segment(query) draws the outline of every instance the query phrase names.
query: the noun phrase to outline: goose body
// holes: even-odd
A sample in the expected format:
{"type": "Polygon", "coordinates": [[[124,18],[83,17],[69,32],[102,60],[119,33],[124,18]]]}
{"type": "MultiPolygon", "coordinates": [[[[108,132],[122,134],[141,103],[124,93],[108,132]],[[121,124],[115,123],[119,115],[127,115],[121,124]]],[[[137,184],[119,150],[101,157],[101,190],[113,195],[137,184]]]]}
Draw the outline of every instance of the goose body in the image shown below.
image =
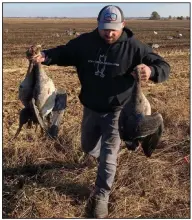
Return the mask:
{"type": "Polygon", "coordinates": [[[136,71],[136,79],[134,83],[133,90],[132,94],[129,100],[122,109],[119,120],[119,130],[121,139],[123,139],[128,146],[129,144],[131,148],[135,149],[140,143],[146,156],[150,157],[153,151],[156,147],[160,139],[163,129],[163,119],[161,114],[157,113],[151,114],[151,107],[149,102],[143,93],[141,87],[141,82],[140,75],[138,71],[136,71]]]}
{"type": "Polygon", "coordinates": [[[66,107],[67,99],[67,93],[63,90],[57,92],[55,86],[53,82],[47,75],[42,67],[41,63],[36,63],[31,60],[31,56],[32,57],[39,54],[41,50],[41,45],[36,45],[38,46],[33,46],[27,50],[27,56],[30,60],[26,76],[24,80],[21,83],[19,87],[19,98],[25,107],[20,111],[19,122],[19,127],[14,138],[16,138],[20,132],[23,125],[27,123],[30,125],[33,123],[38,124],[44,129],[49,131],[50,136],[55,137],[57,136],[59,127],[64,111],[66,107]],[[50,127],[46,127],[49,125],[45,123],[45,119],[49,121],[50,127]]]}
{"type": "Polygon", "coordinates": [[[56,95],[56,90],[55,86],[53,82],[47,75],[43,69],[41,64],[40,63],[36,63],[34,67],[34,73],[36,77],[35,88],[34,86],[33,95],[34,100],[35,98],[35,103],[39,111],[42,118],[45,118],[52,110],[54,108],[56,95]]]}
{"type": "MultiPolygon", "coordinates": [[[[43,68],[41,63],[34,63],[34,62],[30,60],[29,65],[25,79],[22,81],[19,87],[19,98],[24,105],[25,107],[29,107],[31,102],[32,97],[33,98],[35,99],[35,103],[42,117],[43,118],[47,116],[52,110],[55,104],[56,93],[56,89],[52,79],[49,78],[43,68]]],[[[42,46],[38,45],[33,47],[27,52],[27,56],[30,57],[37,55],[41,52],[41,47],[42,46]]]]}
{"type": "Polygon", "coordinates": [[[32,61],[29,61],[29,65],[28,68],[27,73],[24,80],[21,83],[19,87],[19,98],[24,106],[27,108],[31,107],[30,106],[30,101],[33,95],[33,91],[35,84],[35,77],[33,73],[33,65],[32,61]]]}
{"type": "MultiPolygon", "coordinates": [[[[34,100],[35,98],[35,104],[40,113],[41,117],[44,119],[52,110],[55,104],[56,93],[56,89],[52,79],[50,79],[44,70],[41,63],[35,63],[34,61],[30,61],[30,63],[31,67],[28,68],[28,72],[29,72],[25,80],[29,81],[33,86],[29,88],[30,92],[30,96],[32,93],[32,97],[31,97],[30,97],[30,101],[33,96],[34,100]],[[30,81],[32,79],[33,77],[33,81],[30,81]],[[32,91],[31,90],[32,87],[32,91]]],[[[41,45],[35,45],[37,46],[32,46],[27,52],[27,57],[32,58],[30,57],[36,56],[40,54],[42,49],[41,45]]]]}

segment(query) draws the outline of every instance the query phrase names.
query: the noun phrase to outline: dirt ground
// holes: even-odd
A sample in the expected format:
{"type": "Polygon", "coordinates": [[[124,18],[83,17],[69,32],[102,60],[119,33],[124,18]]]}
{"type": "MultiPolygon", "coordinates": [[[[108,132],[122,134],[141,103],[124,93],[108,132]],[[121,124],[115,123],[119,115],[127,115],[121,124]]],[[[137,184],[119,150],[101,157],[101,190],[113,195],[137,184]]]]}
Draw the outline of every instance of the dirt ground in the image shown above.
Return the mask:
{"type": "MultiPolygon", "coordinates": [[[[90,192],[94,185],[97,168],[97,163],[89,158],[85,160],[80,144],[80,125],[82,114],[82,106],[78,99],[80,85],[74,67],[45,66],[44,68],[57,87],[66,89],[68,97],[68,103],[61,126],[58,140],[52,141],[38,131],[24,127],[16,140],[11,140],[17,130],[19,111],[23,108],[22,104],[18,99],[18,86],[25,76],[28,64],[25,54],[26,49],[33,44],[42,44],[44,49],[64,44],[76,36],[66,36],[65,31],[71,28],[81,33],[90,31],[96,28],[96,21],[92,19],[14,19],[3,19],[3,218],[85,218],[84,208],[90,192]]],[[[142,152],[130,152],[123,145],[118,158],[118,166],[109,205],[110,209],[109,218],[190,218],[190,166],[189,162],[190,144],[190,21],[168,21],[126,20],[127,27],[131,29],[139,40],[147,44],[152,43],[159,44],[159,48],[154,51],[161,55],[171,66],[171,73],[168,81],[158,84],[150,82],[144,87],[144,91],[152,106],[152,110],[160,112],[164,119],[165,129],[160,143],[151,158],[146,158],[142,152]],[[182,37],[178,37],[178,33],[182,33],[182,37]],[[174,39],[167,39],[171,35],[174,39]],[[156,36],[153,31],[159,32],[156,36]]]]}

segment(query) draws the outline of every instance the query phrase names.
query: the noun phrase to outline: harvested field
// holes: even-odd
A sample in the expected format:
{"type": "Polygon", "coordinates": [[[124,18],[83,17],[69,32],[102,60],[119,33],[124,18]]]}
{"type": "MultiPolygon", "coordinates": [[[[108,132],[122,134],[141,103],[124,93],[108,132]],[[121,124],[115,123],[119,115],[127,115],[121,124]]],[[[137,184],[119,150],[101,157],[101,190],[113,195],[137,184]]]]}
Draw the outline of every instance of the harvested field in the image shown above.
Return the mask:
{"type": "MultiPolygon", "coordinates": [[[[84,210],[87,199],[95,181],[97,166],[96,162],[89,158],[85,159],[80,146],[80,125],[82,114],[82,106],[78,99],[80,85],[74,67],[44,66],[47,73],[53,80],[57,87],[66,89],[68,96],[68,104],[61,127],[58,140],[53,141],[42,135],[39,130],[35,133],[35,128],[29,129],[23,128],[16,141],[11,141],[18,127],[18,114],[23,105],[18,99],[18,86],[26,74],[28,63],[25,57],[25,51],[32,44],[42,44],[44,48],[49,48],[66,43],[75,36],[68,36],[64,33],[66,29],[75,28],[77,32],[85,32],[93,30],[96,26],[96,21],[91,19],[19,19],[3,18],[3,25],[3,161],[3,218],[85,218],[84,210]]],[[[165,58],[171,66],[171,72],[169,80],[160,84],[148,83],[144,86],[144,91],[152,106],[152,111],[158,111],[164,116],[165,130],[158,148],[148,160],[142,152],[130,152],[123,145],[119,155],[117,172],[110,200],[110,213],[109,218],[190,218],[190,118],[190,21],[158,21],[128,20],[127,25],[142,42],[160,44],[159,48],[154,51],[165,58]],[[178,33],[182,33],[182,37],[177,39],[178,33]],[[167,36],[173,36],[172,40],[167,39],[167,36]],[[153,31],[157,31],[158,35],[154,35],[153,31]]]]}

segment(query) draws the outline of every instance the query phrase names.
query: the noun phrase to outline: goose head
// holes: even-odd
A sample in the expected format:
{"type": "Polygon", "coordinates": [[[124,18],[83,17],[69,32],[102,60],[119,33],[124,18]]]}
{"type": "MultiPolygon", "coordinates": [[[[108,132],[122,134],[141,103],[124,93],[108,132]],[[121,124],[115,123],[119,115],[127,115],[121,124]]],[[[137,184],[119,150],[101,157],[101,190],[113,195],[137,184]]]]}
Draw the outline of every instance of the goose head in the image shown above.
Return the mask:
{"type": "Polygon", "coordinates": [[[40,45],[34,45],[30,47],[26,52],[26,57],[30,60],[32,57],[40,55],[42,48],[42,46],[40,45]]]}

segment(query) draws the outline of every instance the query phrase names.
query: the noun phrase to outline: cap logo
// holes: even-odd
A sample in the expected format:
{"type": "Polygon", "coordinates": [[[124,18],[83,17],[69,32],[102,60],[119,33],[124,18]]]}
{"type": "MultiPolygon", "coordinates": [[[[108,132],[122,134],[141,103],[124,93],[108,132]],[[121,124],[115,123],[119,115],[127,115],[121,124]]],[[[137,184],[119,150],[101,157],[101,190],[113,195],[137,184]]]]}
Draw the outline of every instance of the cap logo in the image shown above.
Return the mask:
{"type": "Polygon", "coordinates": [[[117,15],[114,13],[106,13],[104,16],[104,20],[107,21],[116,21],[117,19],[117,15]]]}

